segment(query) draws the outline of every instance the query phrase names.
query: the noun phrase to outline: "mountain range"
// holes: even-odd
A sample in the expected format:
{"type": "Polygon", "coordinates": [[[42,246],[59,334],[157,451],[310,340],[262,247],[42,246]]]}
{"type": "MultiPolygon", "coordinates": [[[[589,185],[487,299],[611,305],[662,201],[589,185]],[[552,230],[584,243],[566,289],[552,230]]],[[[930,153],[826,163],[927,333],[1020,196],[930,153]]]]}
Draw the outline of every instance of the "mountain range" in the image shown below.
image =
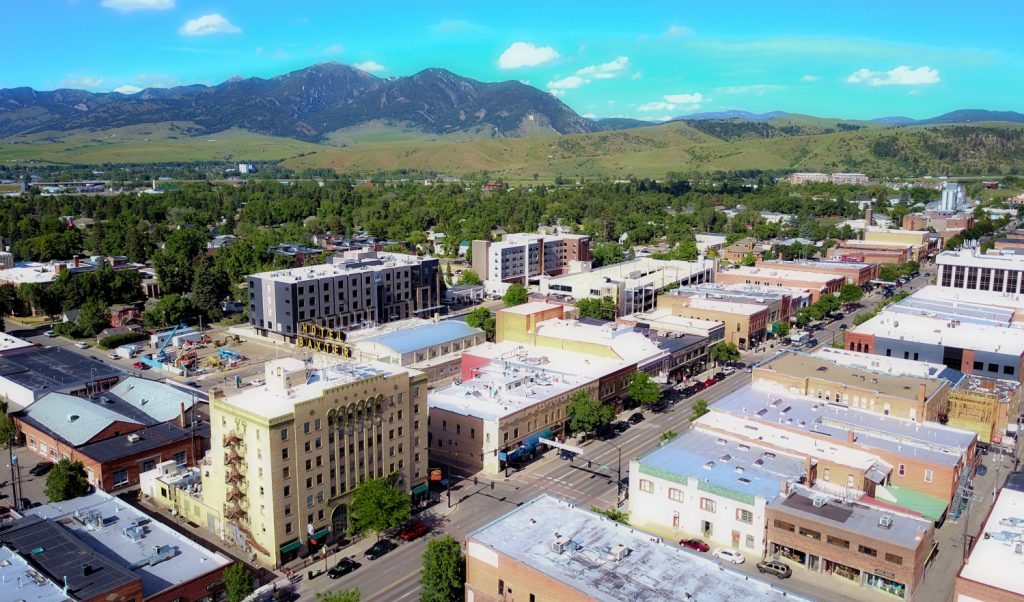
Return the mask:
{"type": "MultiPolygon", "coordinates": [[[[235,128],[260,134],[323,143],[334,132],[373,123],[395,125],[432,135],[462,134],[477,138],[527,137],[539,134],[577,134],[655,126],[655,122],[624,118],[590,119],[582,117],[551,94],[517,81],[485,83],[433,67],[407,77],[380,78],[354,67],[332,62],[315,65],[272,78],[233,78],[215,86],[191,85],[168,88],[149,88],[133,94],[101,93],[70,89],[38,91],[25,87],[0,90],[0,138],[88,130],[94,131],[146,124],[181,122],[187,135],[203,135],[235,128]]],[[[967,109],[921,120],[899,117],[886,117],[858,124],[900,126],[998,121],[1024,123],[1024,113],[967,109]]],[[[724,122],[775,123],[803,116],[777,111],[762,113],[733,110],[682,115],[674,120],[688,122],[724,122]]]]}

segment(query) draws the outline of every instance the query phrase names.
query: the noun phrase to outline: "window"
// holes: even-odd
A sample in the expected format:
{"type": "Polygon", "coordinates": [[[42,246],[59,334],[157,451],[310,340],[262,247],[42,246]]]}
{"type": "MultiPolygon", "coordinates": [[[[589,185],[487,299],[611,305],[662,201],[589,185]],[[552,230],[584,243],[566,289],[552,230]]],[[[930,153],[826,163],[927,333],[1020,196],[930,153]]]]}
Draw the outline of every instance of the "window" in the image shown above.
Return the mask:
{"type": "Polygon", "coordinates": [[[186,452],[182,451],[174,454],[173,459],[178,467],[184,467],[186,463],[186,452]]]}
{"type": "Polygon", "coordinates": [[[311,443],[310,441],[306,441],[305,443],[304,441],[304,451],[308,453],[309,452],[311,451],[311,443]]]}
{"type": "Polygon", "coordinates": [[[801,527],[799,529],[799,534],[810,539],[819,540],[822,538],[820,532],[801,527]]]}
{"type": "Polygon", "coordinates": [[[847,483],[847,487],[851,489],[855,488],[854,487],[854,482],[855,480],[853,475],[848,475],[847,483]]]}
{"type": "Polygon", "coordinates": [[[877,552],[875,549],[861,545],[858,545],[858,551],[862,554],[867,555],[873,557],[877,557],[877,552]]]}
{"type": "Polygon", "coordinates": [[[292,513],[292,509],[291,504],[285,504],[284,507],[284,515],[289,517],[292,513]]]}
{"type": "Polygon", "coordinates": [[[114,487],[125,485],[127,485],[129,481],[128,473],[127,469],[122,469],[114,471],[113,475],[114,487]]]}
{"type": "Polygon", "coordinates": [[[683,501],[683,494],[681,490],[674,488],[669,488],[668,495],[669,499],[674,501],[681,502],[683,501]]]}
{"type": "Polygon", "coordinates": [[[1003,374],[1006,375],[1013,375],[1015,371],[1013,366],[1008,365],[1003,367],[1003,374]]]}
{"type": "Polygon", "coordinates": [[[998,372],[998,368],[997,364],[993,363],[989,363],[988,366],[988,371],[991,372],[998,372]]]}
{"type": "Polygon", "coordinates": [[[712,512],[712,513],[716,511],[716,502],[708,498],[701,498],[700,503],[700,508],[708,512],[712,512]]]}
{"type": "Polygon", "coordinates": [[[835,537],[831,535],[827,535],[826,538],[827,542],[832,545],[848,549],[850,541],[835,537]]]}
{"type": "Polygon", "coordinates": [[[289,452],[288,448],[282,448],[282,460],[287,460],[289,456],[289,452]]]}
{"type": "Polygon", "coordinates": [[[304,423],[303,428],[303,432],[307,435],[310,431],[310,421],[309,423],[308,421],[304,423]]]}
{"type": "Polygon", "coordinates": [[[899,464],[898,467],[898,475],[901,476],[905,476],[906,470],[906,466],[903,464],[899,464]]]}
{"type": "Polygon", "coordinates": [[[929,483],[933,482],[933,471],[930,469],[926,469],[924,472],[924,482],[929,483]]]}
{"type": "Polygon", "coordinates": [[[317,418],[319,419],[315,419],[314,424],[314,430],[320,430],[321,428],[321,419],[317,418]]]}
{"type": "Polygon", "coordinates": [[[288,521],[285,525],[285,533],[289,535],[292,531],[292,523],[288,521]]]}
{"type": "Polygon", "coordinates": [[[290,486],[287,485],[283,487],[283,497],[287,497],[286,498],[290,496],[290,486]]]}
{"type": "Polygon", "coordinates": [[[306,503],[307,507],[311,507],[313,504],[313,499],[314,499],[312,495],[308,495],[307,498],[306,503]]]}
{"type": "Polygon", "coordinates": [[[778,529],[790,532],[795,532],[795,525],[781,520],[775,519],[773,523],[774,527],[778,529]]]}
{"type": "Polygon", "coordinates": [[[823,471],[823,480],[828,481],[830,481],[830,469],[826,468],[823,471]]]}
{"type": "Polygon", "coordinates": [[[885,553],[885,560],[890,563],[898,565],[902,565],[902,557],[888,553],[885,553]]]}
{"type": "Polygon", "coordinates": [[[973,364],[973,369],[976,370],[983,370],[984,365],[983,362],[979,361],[974,361],[973,364]]]}
{"type": "Polygon", "coordinates": [[[287,441],[288,439],[288,430],[287,428],[283,428],[280,432],[280,436],[282,441],[287,441]]]}
{"type": "Polygon", "coordinates": [[[286,479],[290,478],[290,468],[289,466],[285,466],[284,468],[283,466],[283,478],[286,479]]]}
{"type": "Polygon", "coordinates": [[[639,486],[640,490],[647,493],[653,493],[654,485],[652,481],[644,479],[640,479],[639,486]]]}
{"type": "Polygon", "coordinates": [[[748,524],[752,524],[753,519],[753,515],[750,511],[743,509],[736,509],[736,519],[741,522],[748,524]]]}

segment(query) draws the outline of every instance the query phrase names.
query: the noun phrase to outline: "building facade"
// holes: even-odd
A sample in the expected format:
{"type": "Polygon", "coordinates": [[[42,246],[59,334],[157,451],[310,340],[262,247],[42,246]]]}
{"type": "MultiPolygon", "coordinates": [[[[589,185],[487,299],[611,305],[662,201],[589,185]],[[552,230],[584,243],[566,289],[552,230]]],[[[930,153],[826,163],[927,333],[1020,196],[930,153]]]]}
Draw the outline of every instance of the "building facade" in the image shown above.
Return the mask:
{"type": "Polygon", "coordinates": [[[749,300],[726,300],[703,292],[694,293],[688,292],[684,289],[676,289],[658,297],[658,311],[669,311],[676,316],[701,320],[721,322],[724,326],[724,340],[735,345],[742,350],[752,349],[766,339],[772,313],[768,304],[749,300]]]}
{"type": "Polygon", "coordinates": [[[588,236],[568,234],[546,235],[540,234],[516,233],[506,235],[502,242],[476,240],[472,241],[473,269],[485,281],[526,284],[540,276],[557,276],[567,273],[572,262],[590,262],[590,240],[588,236]]]}
{"type": "Polygon", "coordinates": [[[847,283],[866,287],[873,280],[877,279],[880,268],[877,264],[853,261],[805,260],[792,261],[773,260],[759,262],[758,267],[780,269],[792,272],[803,271],[842,276],[847,283]]]}

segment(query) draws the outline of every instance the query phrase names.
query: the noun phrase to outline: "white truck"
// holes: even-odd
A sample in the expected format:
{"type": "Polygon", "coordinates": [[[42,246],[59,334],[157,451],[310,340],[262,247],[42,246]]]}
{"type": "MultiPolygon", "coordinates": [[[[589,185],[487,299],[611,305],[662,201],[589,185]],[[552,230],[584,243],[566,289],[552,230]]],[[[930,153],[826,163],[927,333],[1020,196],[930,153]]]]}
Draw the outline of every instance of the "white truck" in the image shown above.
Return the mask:
{"type": "Polygon", "coordinates": [[[803,331],[797,331],[795,332],[791,332],[788,336],[789,341],[791,345],[798,346],[802,345],[811,338],[811,333],[803,331]]]}
{"type": "Polygon", "coordinates": [[[138,354],[140,350],[140,346],[137,344],[126,344],[118,347],[115,351],[119,357],[128,359],[133,358],[138,354]]]}

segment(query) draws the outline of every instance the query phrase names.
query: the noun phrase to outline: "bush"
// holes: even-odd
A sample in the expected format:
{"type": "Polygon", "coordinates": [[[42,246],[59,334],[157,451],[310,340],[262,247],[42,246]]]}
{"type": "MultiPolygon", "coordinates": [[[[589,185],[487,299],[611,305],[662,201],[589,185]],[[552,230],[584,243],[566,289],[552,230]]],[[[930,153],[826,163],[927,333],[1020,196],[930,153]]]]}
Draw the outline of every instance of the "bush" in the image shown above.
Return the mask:
{"type": "Polygon", "coordinates": [[[143,332],[129,332],[127,333],[122,333],[109,336],[102,339],[98,342],[97,346],[102,349],[112,349],[123,345],[145,340],[149,337],[143,332]]]}

